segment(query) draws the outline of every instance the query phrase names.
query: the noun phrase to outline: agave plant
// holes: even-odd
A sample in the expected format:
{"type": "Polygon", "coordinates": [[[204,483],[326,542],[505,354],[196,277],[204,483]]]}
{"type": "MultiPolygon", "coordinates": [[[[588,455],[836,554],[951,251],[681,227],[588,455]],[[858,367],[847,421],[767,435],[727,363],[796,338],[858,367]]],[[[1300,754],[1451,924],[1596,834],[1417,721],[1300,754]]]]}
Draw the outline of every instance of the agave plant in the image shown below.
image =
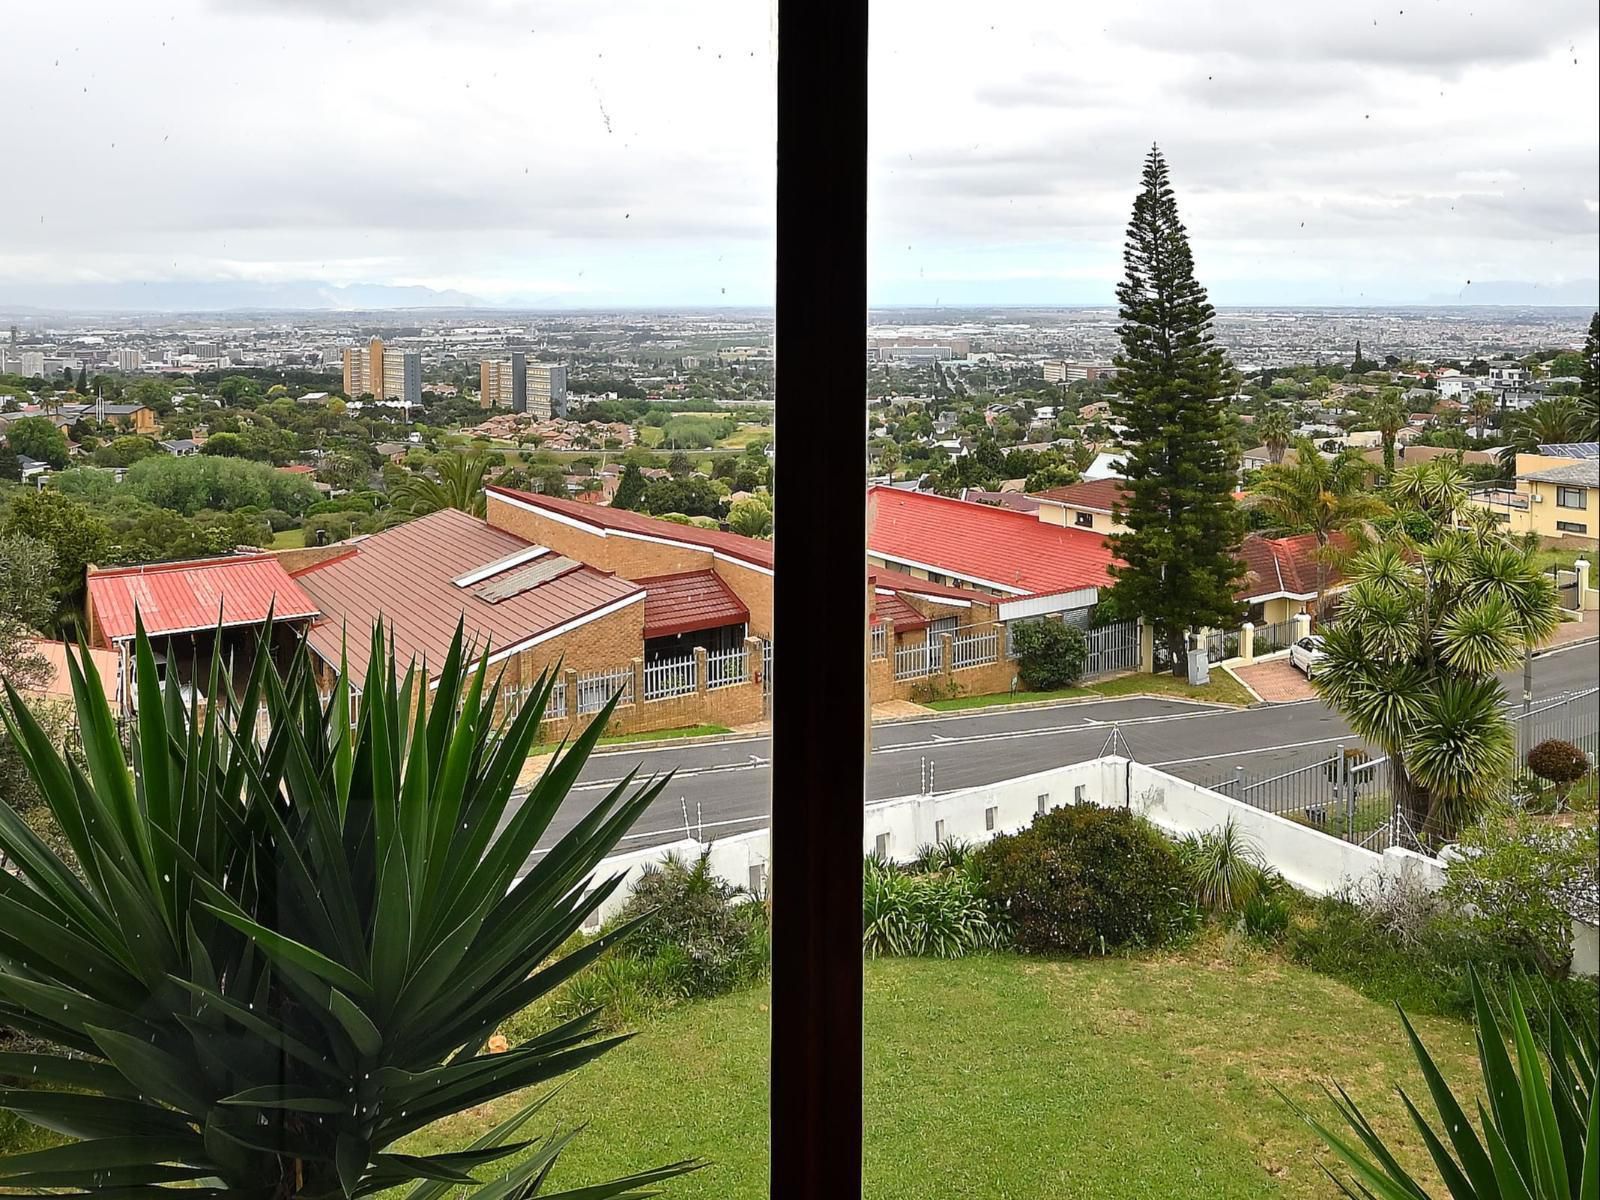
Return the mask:
{"type": "Polygon", "coordinates": [[[1231,815],[1220,827],[1187,836],[1179,844],[1179,855],[1191,878],[1196,903],[1214,913],[1229,914],[1239,912],[1261,890],[1267,871],[1266,862],[1256,842],[1238,826],[1231,815]]]}
{"type": "MultiPolygon", "coordinates": [[[[589,1014],[552,1027],[498,1055],[486,1049],[499,1024],[596,960],[626,927],[563,956],[557,951],[621,880],[592,884],[592,872],[662,786],[624,780],[529,869],[526,864],[604,726],[608,708],[514,806],[515,781],[537,731],[552,682],[544,679],[516,718],[496,725],[486,657],[470,668],[459,629],[432,692],[426,671],[400,670],[377,628],[355,723],[347,670],[323,699],[303,641],[280,671],[263,644],[241,689],[214,665],[206,710],[184,702],[173,679],[161,690],[143,628],[136,639],[137,719],[126,751],[97,675],[69,660],[85,765],[62,756],[8,685],[6,724],[80,865],[71,871],[1,802],[0,844],[18,873],[0,872],[0,1021],[40,1041],[41,1050],[0,1055],[0,1072],[32,1085],[0,1091],[0,1106],[71,1140],[0,1161],[0,1189],[65,1189],[78,1196],[358,1197],[412,1182],[415,1200],[462,1189],[485,1200],[538,1195],[569,1134],[529,1141],[516,1136],[542,1101],[536,1099],[455,1153],[407,1154],[402,1140],[434,1122],[571,1071],[618,1042],[593,1036],[589,1014]],[[499,1177],[479,1184],[471,1172],[498,1163],[499,1177]],[[256,712],[264,705],[271,731],[258,740],[256,712]]],[[[678,1163],[571,1195],[626,1196],[695,1165],[678,1163]]]]}
{"type": "MultiPolygon", "coordinates": [[[[1518,987],[1511,988],[1504,1019],[1493,1010],[1475,973],[1471,974],[1480,1070],[1489,1105],[1477,1101],[1479,1135],[1403,1011],[1399,1015],[1427,1085],[1438,1122],[1429,1121],[1403,1089],[1397,1090],[1451,1200],[1590,1200],[1600,1193],[1600,1088],[1596,1087],[1597,1039],[1592,1025],[1575,1031],[1552,1002],[1548,1007],[1548,1033],[1543,1054],[1518,987]]],[[[1322,1167],[1344,1196],[1357,1200],[1432,1200],[1433,1194],[1405,1169],[1342,1087],[1329,1097],[1356,1140],[1335,1132],[1304,1109],[1287,1101],[1348,1168],[1347,1177],[1322,1167]]]]}

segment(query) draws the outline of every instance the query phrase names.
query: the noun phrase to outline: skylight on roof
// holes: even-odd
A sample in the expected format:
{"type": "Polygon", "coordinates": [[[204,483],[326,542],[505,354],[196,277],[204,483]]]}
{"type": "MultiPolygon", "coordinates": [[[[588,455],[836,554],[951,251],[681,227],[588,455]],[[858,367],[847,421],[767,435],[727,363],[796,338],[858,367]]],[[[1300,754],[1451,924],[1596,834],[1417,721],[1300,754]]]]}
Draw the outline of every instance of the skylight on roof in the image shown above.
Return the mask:
{"type": "Polygon", "coordinates": [[[548,548],[535,545],[515,552],[455,578],[452,582],[457,588],[467,588],[512,568],[534,560],[548,553],[548,548]]]}

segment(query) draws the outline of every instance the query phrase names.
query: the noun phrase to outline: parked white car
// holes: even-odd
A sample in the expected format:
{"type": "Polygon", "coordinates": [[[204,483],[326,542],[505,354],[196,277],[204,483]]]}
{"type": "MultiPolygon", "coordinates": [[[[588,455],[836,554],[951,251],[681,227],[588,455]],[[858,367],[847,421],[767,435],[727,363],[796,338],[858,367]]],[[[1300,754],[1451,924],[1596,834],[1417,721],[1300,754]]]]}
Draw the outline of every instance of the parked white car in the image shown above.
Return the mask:
{"type": "Polygon", "coordinates": [[[1291,647],[1289,653],[1289,660],[1292,666],[1302,671],[1308,680],[1313,676],[1316,664],[1323,655],[1323,638],[1319,635],[1310,635],[1295,642],[1291,647]]]}

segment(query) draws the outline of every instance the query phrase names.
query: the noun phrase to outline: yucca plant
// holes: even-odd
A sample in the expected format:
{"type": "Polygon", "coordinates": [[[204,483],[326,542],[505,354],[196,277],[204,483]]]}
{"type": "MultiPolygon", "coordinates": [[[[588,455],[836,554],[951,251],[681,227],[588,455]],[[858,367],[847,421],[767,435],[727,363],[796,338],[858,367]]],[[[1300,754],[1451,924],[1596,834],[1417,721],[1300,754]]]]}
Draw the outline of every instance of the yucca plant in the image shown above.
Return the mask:
{"type": "Polygon", "coordinates": [[[1178,843],[1179,856],[1190,876],[1196,902],[1213,913],[1232,914],[1240,911],[1261,890],[1267,868],[1265,860],[1257,844],[1229,816],[1222,826],[1186,837],[1178,843]]]}
{"type": "MultiPolygon", "coordinates": [[[[538,1195],[570,1133],[529,1142],[516,1135],[542,1101],[531,1102],[460,1151],[414,1156],[396,1145],[434,1122],[565,1074],[621,1040],[595,1038],[587,1013],[495,1054],[485,1048],[500,1023],[596,961],[626,926],[559,958],[555,951],[620,883],[618,876],[591,886],[595,868],[661,788],[625,779],[530,868],[526,865],[606,723],[608,707],[514,806],[513,792],[551,691],[547,677],[513,721],[494,724],[495,686],[486,687],[487,655],[472,670],[459,627],[434,689],[425,670],[401,670],[376,628],[356,723],[345,669],[324,701],[303,640],[281,670],[273,664],[268,631],[242,688],[213,665],[205,712],[184,702],[173,678],[162,691],[142,627],[135,641],[138,711],[126,752],[97,674],[68,661],[82,737],[82,768],[52,745],[8,684],[6,723],[80,866],[71,871],[1,802],[0,843],[18,873],[0,872],[0,1021],[43,1043],[37,1051],[0,1055],[0,1072],[31,1084],[0,1092],[0,1106],[71,1140],[55,1147],[0,1160],[0,1189],[61,1189],[78,1196],[358,1197],[413,1182],[412,1200],[428,1200],[459,1189],[485,1200],[538,1195]],[[521,1152],[527,1156],[480,1185],[471,1173],[521,1152]],[[270,716],[270,733],[256,738],[258,707],[270,716]]],[[[693,1167],[682,1162],[569,1195],[620,1196],[693,1167]]]]}
{"type": "MultiPolygon", "coordinates": [[[[1554,1004],[1547,1005],[1548,1029],[1542,1053],[1519,988],[1511,987],[1504,1017],[1493,1009],[1475,973],[1470,978],[1475,1010],[1480,1071],[1489,1106],[1480,1098],[1476,1105],[1481,1138],[1403,1011],[1399,1015],[1427,1085],[1438,1121],[1428,1120],[1404,1089],[1396,1089],[1428,1152],[1451,1200],[1590,1200],[1600,1193],[1600,1088],[1596,1087],[1597,1040],[1593,1025],[1574,1030],[1554,1004]]],[[[1343,1195],[1354,1200],[1432,1200],[1432,1196],[1402,1165],[1342,1087],[1329,1097],[1356,1139],[1340,1135],[1290,1100],[1290,1105],[1349,1169],[1344,1176],[1322,1167],[1343,1195]]]]}

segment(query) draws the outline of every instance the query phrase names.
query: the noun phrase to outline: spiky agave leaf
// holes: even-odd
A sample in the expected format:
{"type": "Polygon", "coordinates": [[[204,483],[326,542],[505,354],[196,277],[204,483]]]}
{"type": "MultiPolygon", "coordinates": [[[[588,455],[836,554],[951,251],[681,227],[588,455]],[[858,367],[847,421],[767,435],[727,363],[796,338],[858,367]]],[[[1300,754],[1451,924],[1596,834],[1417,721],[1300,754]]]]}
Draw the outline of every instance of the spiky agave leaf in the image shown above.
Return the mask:
{"type": "MultiPolygon", "coordinates": [[[[510,1141],[530,1107],[463,1152],[408,1156],[395,1143],[429,1123],[569,1072],[617,1043],[593,1036],[588,1019],[565,1023],[497,1055],[483,1050],[496,1026],[589,963],[626,929],[561,958],[557,950],[621,880],[594,881],[595,868],[663,786],[625,779],[532,866],[528,862],[609,718],[608,707],[522,797],[517,782],[554,680],[542,678],[522,711],[497,727],[486,653],[469,665],[459,627],[435,688],[417,669],[401,671],[381,628],[375,628],[358,711],[343,666],[325,698],[303,638],[280,668],[272,662],[269,627],[246,680],[213,669],[207,710],[157,686],[152,651],[141,627],[135,643],[139,707],[126,752],[97,676],[69,656],[85,766],[64,759],[10,687],[0,714],[81,865],[71,872],[6,804],[0,803],[0,845],[18,872],[0,872],[0,1019],[55,1046],[28,1057],[29,1074],[46,1086],[0,1091],[0,1105],[73,1141],[0,1162],[0,1187],[51,1187],[92,1195],[358,1196],[418,1179],[487,1197],[535,1194],[562,1143],[547,1142],[501,1179],[478,1187],[472,1173],[529,1145],[510,1141]],[[264,706],[271,732],[257,741],[256,709],[264,706]]],[[[594,1196],[622,1195],[695,1165],[684,1162],[598,1188],[594,1196]]]]}

